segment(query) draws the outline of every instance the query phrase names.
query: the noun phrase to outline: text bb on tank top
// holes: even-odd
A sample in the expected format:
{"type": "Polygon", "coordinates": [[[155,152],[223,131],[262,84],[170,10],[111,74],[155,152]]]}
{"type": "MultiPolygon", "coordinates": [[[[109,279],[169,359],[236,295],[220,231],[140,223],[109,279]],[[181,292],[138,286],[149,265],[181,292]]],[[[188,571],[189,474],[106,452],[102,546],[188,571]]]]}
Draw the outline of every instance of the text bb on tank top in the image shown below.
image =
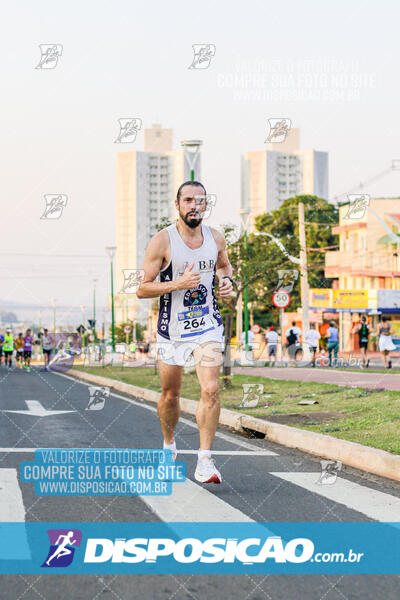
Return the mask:
{"type": "Polygon", "coordinates": [[[182,276],[186,267],[194,263],[193,271],[199,271],[201,279],[198,287],[190,290],[177,290],[171,293],[164,294],[160,299],[157,331],[163,338],[174,341],[191,339],[216,329],[222,325],[222,321],[215,295],[215,278],[218,250],[214,239],[208,226],[202,225],[203,243],[200,248],[193,250],[186,245],[180,235],[175,223],[166,228],[170,239],[171,257],[170,262],[165,269],[160,272],[160,282],[175,280],[182,276]]]}

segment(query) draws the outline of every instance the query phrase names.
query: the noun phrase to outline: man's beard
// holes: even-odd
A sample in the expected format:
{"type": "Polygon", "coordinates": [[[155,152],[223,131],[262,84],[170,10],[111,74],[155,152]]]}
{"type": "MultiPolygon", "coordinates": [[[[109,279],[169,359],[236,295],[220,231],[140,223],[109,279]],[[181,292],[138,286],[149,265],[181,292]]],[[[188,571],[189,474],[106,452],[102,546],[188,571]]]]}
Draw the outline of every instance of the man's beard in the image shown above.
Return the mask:
{"type": "Polygon", "coordinates": [[[184,215],[180,213],[180,216],[184,222],[187,226],[193,229],[197,227],[202,221],[202,219],[196,212],[196,217],[190,215],[194,213],[189,213],[185,215],[184,215]]]}

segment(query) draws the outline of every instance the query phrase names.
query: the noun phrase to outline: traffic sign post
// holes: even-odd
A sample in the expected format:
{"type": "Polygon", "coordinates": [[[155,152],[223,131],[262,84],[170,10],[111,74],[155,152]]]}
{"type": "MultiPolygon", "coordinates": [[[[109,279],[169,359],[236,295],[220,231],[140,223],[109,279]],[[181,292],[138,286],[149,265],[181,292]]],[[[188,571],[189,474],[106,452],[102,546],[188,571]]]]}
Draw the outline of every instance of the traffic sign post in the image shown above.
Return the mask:
{"type": "Polygon", "coordinates": [[[282,309],[286,308],[290,303],[291,298],[289,293],[281,290],[282,291],[276,291],[274,292],[272,297],[272,301],[275,307],[282,309]]]}
{"type": "Polygon", "coordinates": [[[284,291],[275,291],[272,297],[272,301],[275,307],[280,309],[279,314],[280,312],[279,319],[279,325],[281,341],[281,361],[283,361],[284,344],[283,341],[283,320],[284,310],[290,303],[291,298],[289,293],[284,291]]]}
{"type": "Polygon", "coordinates": [[[126,343],[128,347],[129,341],[129,334],[131,331],[131,327],[130,325],[126,325],[124,328],[124,331],[126,335],[126,343]]]}

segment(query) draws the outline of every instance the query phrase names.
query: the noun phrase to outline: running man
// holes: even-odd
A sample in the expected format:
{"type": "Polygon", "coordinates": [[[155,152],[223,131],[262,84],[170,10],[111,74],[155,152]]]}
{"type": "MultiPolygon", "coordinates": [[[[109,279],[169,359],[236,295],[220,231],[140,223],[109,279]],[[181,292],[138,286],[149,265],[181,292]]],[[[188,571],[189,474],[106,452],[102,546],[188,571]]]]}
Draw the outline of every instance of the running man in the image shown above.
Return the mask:
{"type": "Polygon", "coordinates": [[[12,367],[12,357],[14,349],[14,341],[12,333],[10,328],[6,328],[6,333],[4,337],[4,341],[3,348],[5,359],[5,367],[9,366],[7,367],[10,371],[12,367]]]}
{"type": "Polygon", "coordinates": [[[73,531],[69,531],[68,534],[64,535],[61,534],[58,538],[56,542],[57,547],[53,555],[49,557],[45,564],[49,566],[51,561],[55,558],[60,558],[66,555],[71,554],[71,550],[66,546],[75,544],[77,540],[72,539],[73,535],[73,531]]]}
{"type": "Polygon", "coordinates": [[[22,369],[23,363],[23,357],[24,339],[22,334],[21,331],[15,341],[16,357],[16,363],[19,368],[22,369]]]}
{"type": "Polygon", "coordinates": [[[367,360],[368,343],[368,339],[370,334],[370,328],[368,324],[366,316],[361,316],[361,322],[357,323],[353,329],[352,333],[356,334],[357,332],[359,339],[359,346],[361,350],[362,356],[362,363],[361,368],[369,367],[369,360],[367,360]]]}
{"type": "Polygon", "coordinates": [[[32,352],[33,338],[31,334],[31,329],[28,329],[24,338],[24,345],[23,349],[24,353],[23,355],[24,361],[24,366],[28,373],[29,371],[30,373],[30,367],[32,352]]]}
{"type": "Polygon", "coordinates": [[[225,239],[219,231],[201,224],[207,204],[205,188],[201,183],[194,181],[182,184],[178,190],[175,205],[179,213],[178,221],[157,233],[151,240],[147,248],[142,268],[145,276],[137,292],[138,298],[149,298],[160,297],[156,350],[162,387],[162,393],[158,405],[158,413],[164,440],[164,448],[171,449],[174,460],[177,454],[174,433],[180,414],[179,402],[183,368],[188,359],[194,360],[201,393],[196,415],[200,439],[195,479],[203,483],[221,483],[222,478],[211,455],[211,449],[218,423],[220,411],[219,394],[219,373],[222,360],[223,340],[223,325],[215,294],[215,275],[219,281],[219,293],[222,299],[232,294],[232,269],[226,251],[225,239]],[[154,281],[160,274],[160,282],[154,281]]]}
{"type": "Polygon", "coordinates": [[[49,371],[49,365],[50,361],[51,353],[53,349],[53,340],[51,336],[48,332],[48,329],[44,329],[44,332],[41,341],[44,360],[44,369],[45,371],[49,371]]]}

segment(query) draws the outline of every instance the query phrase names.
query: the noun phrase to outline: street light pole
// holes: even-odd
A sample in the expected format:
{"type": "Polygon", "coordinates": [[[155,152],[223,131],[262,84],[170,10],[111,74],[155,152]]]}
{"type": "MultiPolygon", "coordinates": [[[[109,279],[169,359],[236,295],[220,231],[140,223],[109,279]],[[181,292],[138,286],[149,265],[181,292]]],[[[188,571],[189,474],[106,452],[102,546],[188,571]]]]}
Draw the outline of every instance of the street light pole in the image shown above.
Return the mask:
{"type": "MultiPolygon", "coordinates": [[[[245,341],[245,351],[248,352],[248,331],[249,319],[248,296],[247,273],[244,273],[244,319],[245,341]]],[[[247,259],[247,250],[248,246],[247,229],[250,214],[250,210],[247,208],[245,208],[238,211],[241,219],[241,224],[244,230],[245,254],[245,262],[247,259]]]]}
{"type": "Polygon", "coordinates": [[[53,308],[53,334],[57,333],[56,332],[56,299],[52,298],[51,301],[53,308]]]}
{"type": "Polygon", "coordinates": [[[106,247],[106,250],[110,259],[111,283],[111,309],[112,323],[111,327],[112,331],[112,351],[115,352],[115,332],[114,309],[114,295],[113,272],[113,260],[115,255],[116,247],[106,247]]]}
{"type": "MultiPolygon", "coordinates": [[[[247,272],[245,275],[244,302],[244,316],[245,338],[245,351],[248,352],[248,330],[249,320],[248,297],[247,272]]],[[[247,228],[246,226],[245,235],[245,258],[247,261],[247,228]]]]}
{"type": "Polygon", "coordinates": [[[184,152],[184,162],[187,162],[190,170],[190,181],[195,181],[195,172],[194,168],[200,151],[200,148],[203,142],[200,140],[184,140],[180,142],[184,152]]]}
{"type": "Polygon", "coordinates": [[[93,312],[94,332],[94,342],[98,341],[97,340],[96,331],[96,327],[95,323],[96,319],[96,284],[98,280],[94,278],[93,281],[93,312]]]}

